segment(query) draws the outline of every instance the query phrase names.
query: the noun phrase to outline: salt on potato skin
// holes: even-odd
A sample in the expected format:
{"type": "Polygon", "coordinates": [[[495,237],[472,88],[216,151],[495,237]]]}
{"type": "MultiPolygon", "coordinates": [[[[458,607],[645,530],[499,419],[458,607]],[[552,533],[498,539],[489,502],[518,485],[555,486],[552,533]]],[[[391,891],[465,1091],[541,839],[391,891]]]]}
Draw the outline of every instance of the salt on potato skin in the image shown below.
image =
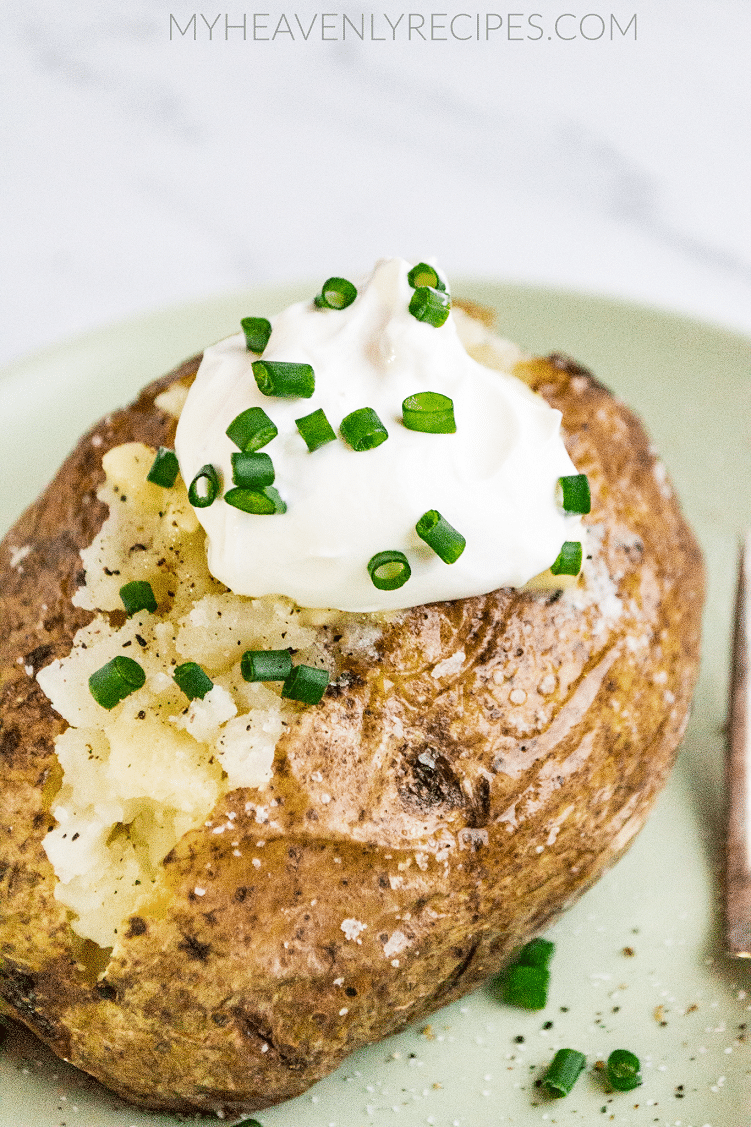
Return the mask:
{"type": "Polygon", "coordinates": [[[91,543],[106,513],[96,498],[102,450],[127,441],[171,446],[174,422],[153,407],[154,396],[195,371],[195,362],[177,371],[84,439],[51,488],[13,530],[0,555],[0,597],[7,633],[0,641],[3,778],[0,821],[13,830],[0,838],[0,937],[2,1006],[41,1035],[58,1052],[136,1103],[173,1112],[247,1113],[299,1094],[361,1044],[387,1035],[473,988],[610,866],[639,829],[669,769],[685,724],[696,671],[703,578],[699,550],[676,505],[659,487],[648,442],[638,422],[586,373],[560,358],[526,362],[521,372],[563,415],[572,458],[593,484],[593,520],[605,530],[576,592],[606,590],[597,570],[614,579],[621,612],[611,598],[605,615],[594,594],[576,608],[568,594],[499,591],[478,598],[417,608],[383,625],[369,658],[342,651],[342,671],[318,708],[299,710],[278,741],[273,777],[263,790],[247,788],[226,792],[203,824],[185,833],[163,860],[146,904],[124,922],[111,953],[79,942],[56,895],[53,870],[42,847],[61,779],[52,739],[66,727],[23,666],[37,670],[69,652],[73,636],[92,616],[69,602],[80,570],[79,550],[91,543]],[[462,667],[435,681],[434,667],[462,650],[462,667]],[[358,944],[347,939],[340,925],[353,917],[365,925],[358,944]],[[21,571],[8,568],[12,548],[33,544],[21,571]],[[384,952],[396,930],[409,940],[396,961],[384,952]],[[510,706],[507,696],[516,687],[527,692],[524,704],[510,706]],[[537,692],[549,674],[556,678],[552,693],[537,692]]]}

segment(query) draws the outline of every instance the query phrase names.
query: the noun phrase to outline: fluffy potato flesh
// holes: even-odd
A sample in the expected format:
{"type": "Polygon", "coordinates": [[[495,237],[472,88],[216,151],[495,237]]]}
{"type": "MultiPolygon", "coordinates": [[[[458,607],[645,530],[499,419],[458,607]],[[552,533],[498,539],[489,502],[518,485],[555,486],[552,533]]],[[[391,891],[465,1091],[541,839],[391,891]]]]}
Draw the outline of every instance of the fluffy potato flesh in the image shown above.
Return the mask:
{"type": "MultiPolygon", "coordinates": [[[[131,846],[151,872],[149,893],[119,925],[112,950],[76,933],[43,845],[61,800],[62,771],[53,741],[68,728],[40,689],[34,674],[69,653],[76,631],[91,627],[92,611],[72,601],[81,579],[80,551],[91,545],[107,513],[97,496],[104,452],[126,442],[171,445],[175,420],[154,405],[155,396],[190,381],[198,362],[189,362],[90,432],[2,544],[1,720],[0,991],[6,1011],[23,1021],[62,1055],[135,1103],[173,1111],[250,1111],[294,1096],[335,1067],[354,1048],[395,1031],[474,987],[598,878],[634,839],[667,775],[686,722],[697,669],[703,576],[699,551],[639,422],[582,368],[555,357],[518,363],[518,373],[561,412],[569,454],[590,481],[593,497],[583,575],[573,588],[561,592],[500,590],[477,598],[417,607],[381,624],[359,648],[323,650],[336,665],[336,679],[317,708],[294,707],[275,748],[271,778],[260,785],[228,787],[226,770],[213,775],[219,798],[204,794],[211,811],[187,831],[152,814],[131,846]],[[147,842],[176,839],[161,861],[147,842]]],[[[60,759],[74,763],[83,753],[77,736],[65,735],[60,759]]]]}

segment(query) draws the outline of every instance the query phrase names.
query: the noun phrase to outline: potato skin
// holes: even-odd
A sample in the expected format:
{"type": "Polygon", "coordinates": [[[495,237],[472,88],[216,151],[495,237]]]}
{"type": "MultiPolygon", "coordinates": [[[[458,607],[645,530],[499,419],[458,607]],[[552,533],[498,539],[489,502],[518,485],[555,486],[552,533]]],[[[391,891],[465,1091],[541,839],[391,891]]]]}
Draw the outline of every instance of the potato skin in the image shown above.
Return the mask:
{"type": "Polygon", "coordinates": [[[223,798],[207,825],[186,835],[164,861],[163,883],[143,915],[133,916],[111,956],[75,936],[54,893],[54,875],[41,845],[60,774],[52,742],[64,726],[33,679],[37,669],[69,651],[74,632],[91,617],[69,603],[81,571],[78,551],[92,540],[106,513],[94,494],[102,480],[101,455],[126,440],[171,445],[175,421],[155,408],[153,398],[174,380],[189,380],[198,358],[146,389],[134,405],[107,418],[84,437],[44,494],[22,517],[0,548],[0,754],[4,779],[0,800],[0,1004],[64,1057],[138,1105],[171,1111],[250,1112],[295,1096],[337,1066],[352,1049],[387,1035],[471,990],[598,879],[632,842],[667,776],[686,723],[697,671],[703,586],[702,557],[638,420],[586,371],[556,356],[526,363],[519,373],[561,413],[569,454],[591,483],[597,557],[590,597],[500,590],[486,596],[416,607],[384,631],[377,664],[352,664],[318,707],[306,709],[277,747],[274,778],[267,791],[237,790],[223,798]]]}

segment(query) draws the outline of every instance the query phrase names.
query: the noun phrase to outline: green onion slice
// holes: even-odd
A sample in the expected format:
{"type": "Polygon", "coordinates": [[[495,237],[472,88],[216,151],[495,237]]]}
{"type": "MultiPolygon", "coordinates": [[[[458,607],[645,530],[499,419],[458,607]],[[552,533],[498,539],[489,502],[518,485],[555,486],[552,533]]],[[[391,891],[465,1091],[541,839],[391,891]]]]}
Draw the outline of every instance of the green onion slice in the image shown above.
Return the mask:
{"type": "Polygon", "coordinates": [[[448,318],[451,307],[451,299],[447,293],[427,286],[423,286],[415,289],[409,304],[409,312],[418,320],[434,327],[441,327],[448,318]]]}
{"type": "Polygon", "coordinates": [[[375,554],[369,561],[367,566],[370,577],[375,587],[381,590],[394,590],[403,586],[409,579],[411,575],[411,568],[406,556],[398,550],[387,550],[375,554]]]}
{"type": "Polygon", "coordinates": [[[176,667],[173,673],[173,679],[185,695],[191,700],[198,698],[202,700],[213,687],[213,683],[201,666],[194,662],[186,662],[176,667]]]}
{"type": "Polygon", "coordinates": [[[128,657],[118,655],[90,676],[88,683],[91,694],[97,703],[106,709],[111,710],[121,701],[144,685],[146,678],[145,672],[139,663],[128,657]]]}
{"type": "Polygon", "coordinates": [[[457,561],[466,547],[466,540],[456,529],[452,527],[437,510],[430,510],[422,515],[415,527],[418,534],[446,564],[451,564],[457,561]]]}
{"type": "Polygon", "coordinates": [[[271,458],[265,453],[240,451],[231,455],[233,484],[246,489],[259,490],[273,483],[275,476],[275,472],[271,458]]]}
{"type": "Polygon", "coordinates": [[[262,408],[258,407],[251,407],[241,413],[232,421],[225,432],[231,440],[241,451],[248,452],[256,451],[270,442],[278,433],[278,429],[262,408]]]}
{"type": "Polygon", "coordinates": [[[344,309],[353,303],[357,295],[357,288],[345,278],[333,277],[327,280],[322,287],[320,293],[315,297],[314,302],[317,307],[338,310],[344,309]]]}
{"type": "Polygon", "coordinates": [[[173,450],[160,446],[147,476],[147,480],[152,483],[170,489],[174,484],[179,472],[179,466],[177,456],[173,450]]]}
{"type": "Polygon", "coordinates": [[[544,1008],[547,1002],[550,975],[548,969],[542,966],[529,966],[514,962],[508,969],[503,984],[502,994],[503,1000],[508,1004],[531,1010],[540,1010],[544,1008]]]}
{"type": "Polygon", "coordinates": [[[413,289],[427,287],[446,292],[446,285],[433,267],[425,263],[421,262],[411,269],[407,276],[408,282],[413,289]]]}
{"type": "Polygon", "coordinates": [[[563,543],[560,553],[550,568],[551,573],[555,575],[578,575],[581,569],[582,557],[582,546],[580,542],[573,542],[567,541],[563,543]]]}
{"type": "Polygon", "coordinates": [[[119,593],[128,616],[130,617],[142,610],[146,610],[152,613],[157,610],[157,603],[151,585],[148,581],[132,581],[122,586],[119,593]]]}
{"type": "Polygon", "coordinates": [[[587,475],[582,474],[559,477],[559,482],[562,494],[562,506],[565,511],[570,513],[587,514],[591,511],[591,495],[587,475]]]}
{"type": "Polygon", "coordinates": [[[553,1097],[560,1098],[569,1094],[586,1064],[586,1058],[581,1052],[571,1049],[561,1049],[556,1053],[546,1074],[542,1081],[542,1087],[553,1097]]]}
{"type": "Polygon", "coordinates": [[[326,670],[302,664],[294,666],[284,682],[281,693],[282,697],[311,705],[316,704],[320,701],[329,682],[329,674],[326,670]]]}
{"type": "Polygon", "coordinates": [[[618,1091],[630,1091],[640,1086],[642,1082],[639,1058],[627,1050],[619,1049],[613,1051],[607,1060],[606,1069],[607,1078],[612,1087],[618,1091]]]}
{"type": "Polygon", "coordinates": [[[519,953],[516,959],[516,963],[524,966],[548,968],[555,950],[555,944],[549,940],[539,937],[527,943],[519,953]]]}
{"type": "Polygon", "coordinates": [[[310,452],[313,452],[322,446],[336,439],[336,435],[323,410],[319,409],[310,414],[294,420],[310,452]]]}
{"type": "Polygon", "coordinates": [[[188,492],[189,501],[196,509],[210,506],[219,494],[221,490],[219,475],[213,465],[207,464],[200,469],[191,482],[188,492]]]}
{"type": "Polygon", "coordinates": [[[292,662],[289,650],[248,650],[241,657],[241,673],[244,680],[249,682],[286,680],[292,671],[292,662]]]}
{"type": "Polygon", "coordinates": [[[406,398],[402,405],[404,427],[411,430],[428,433],[456,433],[453,402],[451,398],[440,393],[426,391],[417,393],[406,398]]]}
{"type": "Polygon", "coordinates": [[[340,425],[340,433],[342,437],[353,450],[359,452],[371,450],[383,443],[388,437],[388,432],[375,411],[371,408],[365,407],[352,412],[343,419],[340,425]]]}
{"type": "Polygon", "coordinates": [[[259,355],[262,354],[268,343],[272,331],[272,327],[268,319],[256,317],[246,317],[241,320],[241,324],[246,340],[246,346],[248,350],[259,355]]]}
{"type": "Polygon", "coordinates": [[[281,514],[286,512],[287,506],[276,489],[272,486],[266,486],[260,489],[234,488],[225,493],[224,500],[233,507],[250,514],[263,515],[281,514]]]}
{"type": "Polygon", "coordinates": [[[264,395],[282,398],[312,397],[315,389],[315,380],[313,368],[310,364],[279,361],[270,361],[258,360],[251,365],[258,388],[264,395]]]}

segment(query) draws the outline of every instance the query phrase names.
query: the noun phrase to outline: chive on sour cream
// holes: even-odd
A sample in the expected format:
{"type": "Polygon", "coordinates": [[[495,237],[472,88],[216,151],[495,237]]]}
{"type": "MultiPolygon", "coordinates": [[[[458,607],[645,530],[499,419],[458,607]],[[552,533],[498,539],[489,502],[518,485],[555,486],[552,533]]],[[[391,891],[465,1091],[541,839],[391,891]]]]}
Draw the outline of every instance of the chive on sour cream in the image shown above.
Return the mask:
{"type": "Polygon", "coordinates": [[[304,607],[361,612],[389,610],[486,593],[502,586],[520,587],[555,563],[564,543],[580,540],[580,518],[561,509],[558,480],[577,473],[560,437],[560,415],[515,376],[484,367],[469,356],[460,339],[453,313],[440,324],[418,319],[409,263],[397,258],[379,261],[370,277],[356,286],[357,296],[342,308],[329,308],[312,300],[294,304],[271,320],[272,330],[262,354],[264,365],[310,365],[314,375],[313,394],[302,397],[263,394],[253,369],[260,355],[249,351],[243,332],[207,349],[181,415],[175,441],[181,472],[188,485],[207,465],[215,468],[222,488],[214,501],[195,510],[208,538],[208,565],[213,575],[236,593],[248,596],[285,595],[304,607]],[[262,408],[279,431],[263,448],[275,468],[273,487],[282,503],[265,513],[243,511],[223,499],[234,486],[232,457],[239,449],[226,432],[238,415],[250,408],[262,408]],[[421,432],[404,425],[402,401],[421,392],[435,392],[452,400],[456,431],[452,433],[421,432]],[[449,565],[417,534],[416,525],[430,511],[437,511],[467,542],[459,557],[449,565]],[[340,434],[341,421],[365,408],[375,415],[389,435],[370,448],[356,450],[340,434]],[[374,555],[397,551],[408,559],[409,579],[394,590],[375,587],[368,566],[374,555]],[[295,421],[321,410],[337,437],[310,451],[295,421]]]}

